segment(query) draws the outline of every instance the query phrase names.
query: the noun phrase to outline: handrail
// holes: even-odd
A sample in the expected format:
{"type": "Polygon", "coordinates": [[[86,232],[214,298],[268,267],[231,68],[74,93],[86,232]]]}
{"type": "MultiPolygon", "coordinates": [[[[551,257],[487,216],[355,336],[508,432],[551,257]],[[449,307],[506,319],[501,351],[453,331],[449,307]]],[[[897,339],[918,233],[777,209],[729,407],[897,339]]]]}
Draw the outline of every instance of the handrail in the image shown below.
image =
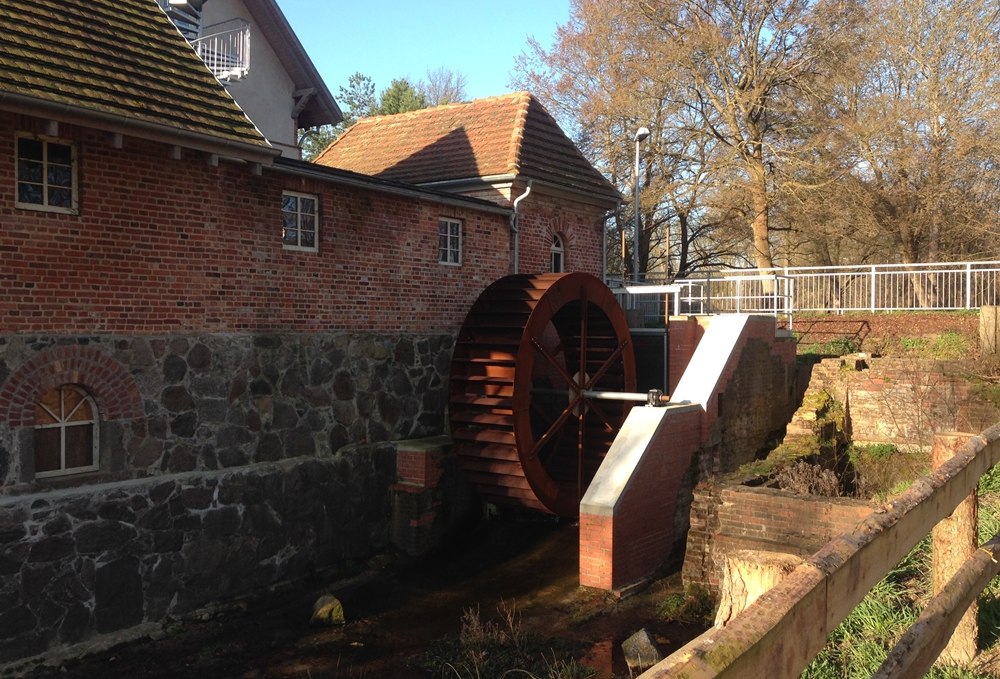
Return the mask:
{"type": "MultiPolygon", "coordinates": [[[[845,265],[790,267],[777,267],[767,270],[730,270],[705,272],[702,276],[679,279],[673,282],[690,290],[700,285],[706,305],[706,313],[723,313],[735,310],[708,303],[715,299],[730,297],[742,299],[734,288],[742,285],[739,281],[772,279],[786,281],[781,311],[791,317],[795,312],[841,312],[860,311],[869,312],[915,310],[950,310],[977,309],[983,306],[1000,304],[1000,261],[968,261],[907,264],[845,265]]],[[[652,276],[647,276],[647,283],[659,282],[652,276]]],[[[753,313],[767,313],[761,309],[755,309],[753,313]]],[[[609,279],[609,284],[614,288],[616,281],[609,279]]]]}

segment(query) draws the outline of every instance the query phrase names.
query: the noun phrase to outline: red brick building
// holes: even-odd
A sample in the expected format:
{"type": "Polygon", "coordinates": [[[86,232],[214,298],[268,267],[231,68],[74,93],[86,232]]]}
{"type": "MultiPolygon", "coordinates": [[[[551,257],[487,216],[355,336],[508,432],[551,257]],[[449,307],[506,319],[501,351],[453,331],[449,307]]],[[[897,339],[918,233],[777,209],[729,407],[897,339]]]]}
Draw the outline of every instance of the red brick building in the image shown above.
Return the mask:
{"type": "MultiPolygon", "coordinates": [[[[479,291],[504,274],[559,266],[599,273],[603,217],[618,201],[614,190],[582,157],[534,99],[522,94],[467,104],[478,115],[498,114],[481,132],[468,132],[472,150],[463,156],[482,172],[428,179],[322,166],[280,155],[194,53],[154,0],[11,0],[0,13],[6,53],[0,64],[0,167],[0,651],[0,664],[47,654],[55,647],[147,627],[222,599],[320,570],[333,572],[390,544],[396,441],[443,434],[449,360],[455,332],[479,291]],[[498,174],[477,143],[506,139],[507,169],[498,174]]],[[[329,102],[302,120],[337,122],[329,102]]],[[[278,16],[274,2],[250,0],[278,16]]]]}

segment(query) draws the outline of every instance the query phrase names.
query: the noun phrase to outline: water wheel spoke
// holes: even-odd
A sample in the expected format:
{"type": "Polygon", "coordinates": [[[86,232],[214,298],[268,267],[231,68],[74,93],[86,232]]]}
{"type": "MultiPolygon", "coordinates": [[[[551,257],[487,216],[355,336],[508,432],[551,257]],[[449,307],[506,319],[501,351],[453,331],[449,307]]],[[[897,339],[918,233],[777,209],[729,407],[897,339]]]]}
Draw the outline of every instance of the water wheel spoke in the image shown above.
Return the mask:
{"type": "Polygon", "coordinates": [[[593,414],[602,422],[606,431],[612,431],[617,429],[619,425],[614,424],[614,418],[608,417],[602,406],[594,399],[592,399],[587,401],[588,407],[593,414]]]}
{"type": "Polygon", "coordinates": [[[579,390],[580,386],[568,372],[561,362],[551,353],[545,348],[537,338],[533,337],[531,340],[536,349],[546,360],[551,367],[555,369],[558,374],[562,377],[566,384],[575,390],[579,390]]]}
{"type": "Polygon", "coordinates": [[[628,341],[623,341],[612,353],[589,380],[584,384],[584,390],[592,390],[597,381],[615,364],[629,343],[628,341]]]}
{"type": "Polygon", "coordinates": [[[533,445],[526,455],[526,459],[532,459],[536,457],[541,449],[548,441],[551,437],[566,421],[572,415],[574,415],[574,408],[584,400],[582,393],[578,393],[543,434],[536,439],[533,445]]]}

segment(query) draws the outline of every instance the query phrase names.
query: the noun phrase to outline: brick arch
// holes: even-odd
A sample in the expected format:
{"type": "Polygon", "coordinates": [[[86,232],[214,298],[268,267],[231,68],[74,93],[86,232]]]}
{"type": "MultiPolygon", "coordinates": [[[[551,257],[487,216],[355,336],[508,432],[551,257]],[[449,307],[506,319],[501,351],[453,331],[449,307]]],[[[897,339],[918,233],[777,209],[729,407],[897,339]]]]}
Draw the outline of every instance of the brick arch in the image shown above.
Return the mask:
{"type": "Polygon", "coordinates": [[[5,414],[10,426],[32,426],[34,422],[34,406],[46,392],[63,384],[76,384],[84,387],[96,401],[102,420],[112,421],[140,417],[143,413],[142,401],[138,386],[130,373],[117,361],[98,349],[77,345],[53,347],[33,357],[14,372],[0,390],[0,414],[5,414]]]}

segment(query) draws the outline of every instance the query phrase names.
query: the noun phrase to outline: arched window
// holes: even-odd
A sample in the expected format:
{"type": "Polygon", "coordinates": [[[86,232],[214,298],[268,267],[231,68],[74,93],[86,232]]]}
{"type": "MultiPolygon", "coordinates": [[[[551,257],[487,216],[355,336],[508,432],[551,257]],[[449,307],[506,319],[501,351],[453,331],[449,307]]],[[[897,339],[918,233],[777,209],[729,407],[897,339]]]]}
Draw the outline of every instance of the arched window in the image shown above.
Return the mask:
{"type": "Polygon", "coordinates": [[[97,470],[99,466],[98,453],[98,412],[95,402],[83,389],[75,385],[67,384],[48,391],[35,406],[34,455],[36,477],[55,476],[97,470]]]}
{"type": "Polygon", "coordinates": [[[551,271],[555,273],[560,273],[564,271],[565,267],[565,250],[562,237],[554,233],[551,248],[551,271]]]}

